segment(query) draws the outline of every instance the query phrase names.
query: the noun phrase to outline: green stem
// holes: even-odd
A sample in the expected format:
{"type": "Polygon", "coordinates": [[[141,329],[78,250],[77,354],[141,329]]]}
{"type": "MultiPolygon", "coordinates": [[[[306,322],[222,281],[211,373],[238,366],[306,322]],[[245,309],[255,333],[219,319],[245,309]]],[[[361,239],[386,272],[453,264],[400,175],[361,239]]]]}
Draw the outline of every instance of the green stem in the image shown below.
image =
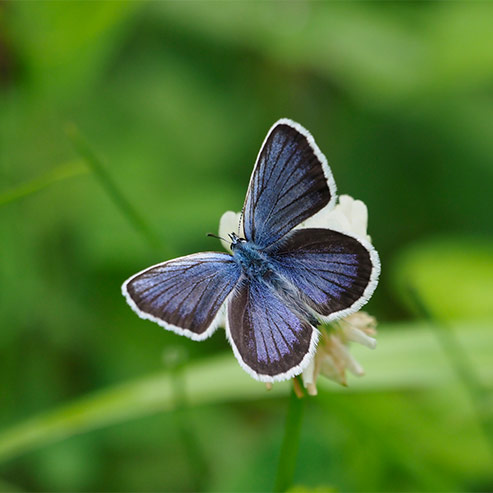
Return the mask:
{"type": "Polygon", "coordinates": [[[273,491],[276,493],[281,493],[286,491],[292,486],[296,464],[298,452],[304,407],[306,397],[300,398],[296,395],[294,389],[292,389],[290,397],[288,410],[285,425],[285,429],[280,454],[275,484],[273,491]]]}
{"type": "Polygon", "coordinates": [[[67,126],[67,133],[77,153],[83,158],[100,182],[107,193],[129,222],[138,232],[142,234],[152,248],[159,249],[162,253],[162,244],[159,238],[149,225],[119,189],[110,175],[105,168],[101,161],[81,134],[74,124],[67,126]]]}
{"type": "Polygon", "coordinates": [[[475,368],[464,349],[458,340],[453,330],[449,327],[444,326],[443,322],[439,322],[420,296],[418,292],[415,288],[410,287],[409,291],[412,299],[419,312],[430,324],[434,328],[434,333],[444,352],[448,358],[457,377],[464,387],[475,412],[480,426],[493,455],[493,421],[489,412],[490,394],[488,390],[482,383],[475,368]]]}
{"type": "Polygon", "coordinates": [[[0,193],[0,206],[2,206],[20,199],[37,192],[59,181],[89,172],[87,168],[81,161],[76,161],[59,166],[47,172],[39,177],[0,193]]]}
{"type": "Polygon", "coordinates": [[[174,416],[188,459],[190,477],[193,479],[193,491],[205,491],[209,476],[209,467],[193,429],[193,424],[190,419],[188,402],[186,396],[185,380],[183,377],[183,368],[178,368],[173,371],[171,380],[173,392],[173,396],[175,403],[174,416]]]}

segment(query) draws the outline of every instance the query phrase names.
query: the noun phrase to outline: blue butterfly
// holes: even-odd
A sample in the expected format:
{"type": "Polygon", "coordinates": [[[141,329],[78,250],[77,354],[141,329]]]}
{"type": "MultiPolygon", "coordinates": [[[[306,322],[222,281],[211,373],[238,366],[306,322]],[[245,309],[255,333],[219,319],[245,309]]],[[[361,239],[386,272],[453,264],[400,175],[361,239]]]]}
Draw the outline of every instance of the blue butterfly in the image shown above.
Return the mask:
{"type": "Polygon", "coordinates": [[[132,309],[142,318],[152,320],[167,329],[195,340],[207,339],[224,320],[227,337],[240,364],[253,378],[266,382],[285,380],[301,373],[313,357],[319,337],[318,323],[331,321],[353,313],[368,301],[376,287],[380,266],[377,252],[367,241],[334,230],[324,229],[295,229],[298,225],[325,207],[335,206],[336,186],[326,159],[307,130],[289,119],[281,119],[272,126],[260,150],[250,181],[242,213],[242,229],[230,234],[232,253],[206,252],[185,256],[152,266],[134,275],[123,284],[122,291],[132,309]]]}

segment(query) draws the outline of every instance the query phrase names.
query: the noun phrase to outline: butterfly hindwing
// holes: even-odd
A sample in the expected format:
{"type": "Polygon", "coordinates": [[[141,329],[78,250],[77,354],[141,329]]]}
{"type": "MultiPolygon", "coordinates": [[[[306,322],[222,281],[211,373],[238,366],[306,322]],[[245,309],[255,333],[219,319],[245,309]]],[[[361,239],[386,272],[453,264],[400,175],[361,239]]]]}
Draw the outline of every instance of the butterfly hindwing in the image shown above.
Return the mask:
{"type": "Polygon", "coordinates": [[[315,143],[310,133],[298,124],[287,119],[281,119],[271,128],[261,148],[250,182],[243,210],[243,217],[245,237],[260,247],[264,247],[274,243],[297,225],[311,216],[335,199],[336,191],[335,184],[325,157],[315,143]]]}
{"type": "Polygon", "coordinates": [[[268,251],[276,271],[299,290],[300,295],[310,307],[326,321],[342,317],[355,311],[368,301],[376,286],[380,268],[378,254],[369,243],[333,230],[312,228],[296,230],[268,251]]]}
{"type": "Polygon", "coordinates": [[[214,252],[204,252],[168,261],[149,268],[133,276],[123,284],[122,291],[130,305],[141,318],[149,319],[168,329],[197,340],[204,339],[210,335],[220,322],[222,306],[239,279],[240,270],[237,264],[229,254],[214,252]]]}
{"type": "Polygon", "coordinates": [[[256,379],[269,382],[286,379],[301,372],[308,362],[315,349],[318,336],[318,332],[308,321],[305,317],[295,314],[278,295],[272,287],[260,280],[242,278],[228,303],[227,324],[227,333],[236,356],[243,368],[256,379]]]}

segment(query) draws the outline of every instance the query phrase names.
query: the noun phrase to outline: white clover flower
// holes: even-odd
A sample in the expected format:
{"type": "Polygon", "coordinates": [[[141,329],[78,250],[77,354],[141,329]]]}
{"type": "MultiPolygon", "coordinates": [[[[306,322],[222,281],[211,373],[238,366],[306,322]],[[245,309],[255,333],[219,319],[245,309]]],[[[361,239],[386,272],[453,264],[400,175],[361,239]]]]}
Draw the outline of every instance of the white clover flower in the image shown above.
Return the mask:
{"type": "MultiPolygon", "coordinates": [[[[347,385],[346,370],[357,376],[364,376],[364,370],[354,357],[350,354],[349,343],[356,342],[372,349],[376,348],[376,319],[363,311],[359,311],[348,316],[326,325],[321,326],[321,337],[315,355],[302,373],[303,384],[310,395],[317,395],[316,381],[320,374],[343,385],[347,385]]],[[[326,228],[349,234],[365,240],[371,243],[371,237],[367,234],[368,212],[365,203],[346,195],[340,195],[336,206],[331,209],[326,207],[299,225],[296,229],[307,228],[326,228]]],[[[241,213],[228,211],[220,218],[219,231],[219,236],[225,238],[229,233],[239,231],[242,236],[241,213]]],[[[228,242],[221,240],[223,247],[231,252],[230,246],[228,242]]]]}
{"type": "Polygon", "coordinates": [[[320,374],[342,385],[347,386],[346,370],[357,376],[364,376],[364,370],[358,362],[351,354],[348,346],[350,342],[356,342],[372,349],[376,348],[376,339],[372,336],[376,335],[376,319],[365,312],[360,311],[331,324],[329,327],[321,327],[322,335],[315,356],[302,374],[303,383],[309,394],[317,395],[316,380],[320,374]]]}

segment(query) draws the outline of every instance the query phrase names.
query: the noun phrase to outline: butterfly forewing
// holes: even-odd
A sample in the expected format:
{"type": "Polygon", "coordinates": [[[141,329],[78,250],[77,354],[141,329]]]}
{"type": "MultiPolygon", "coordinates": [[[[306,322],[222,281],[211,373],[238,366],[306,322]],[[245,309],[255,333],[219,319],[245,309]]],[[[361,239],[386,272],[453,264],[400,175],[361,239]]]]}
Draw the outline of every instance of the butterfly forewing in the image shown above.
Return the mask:
{"type": "Polygon", "coordinates": [[[202,339],[208,337],[219,323],[219,311],[239,279],[240,269],[229,253],[205,252],[172,260],[152,267],[137,274],[124,283],[122,290],[132,308],[143,318],[151,319],[166,328],[195,339],[202,339]]]}
{"type": "Polygon", "coordinates": [[[295,314],[269,285],[259,280],[243,279],[238,285],[228,304],[227,329],[235,354],[245,370],[258,380],[267,381],[273,381],[285,379],[300,373],[309,360],[310,354],[314,351],[318,336],[318,332],[308,321],[305,317],[295,314]]]}
{"type": "Polygon", "coordinates": [[[335,184],[325,158],[315,143],[309,132],[299,125],[289,120],[280,120],[271,129],[261,149],[252,175],[243,210],[243,216],[245,237],[260,247],[271,245],[300,223],[313,215],[335,198],[335,184]]]}
{"type": "Polygon", "coordinates": [[[274,245],[269,251],[275,271],[288,280],[290,284],[298,289],[300,295],[313,310],[329,320],[341,317],[357,310],[369,299],[376,286],[380,266],[377,253],[368,243],[336,231],[325,229],[300,229],[293,232],[278,245],[274,245]]]}

